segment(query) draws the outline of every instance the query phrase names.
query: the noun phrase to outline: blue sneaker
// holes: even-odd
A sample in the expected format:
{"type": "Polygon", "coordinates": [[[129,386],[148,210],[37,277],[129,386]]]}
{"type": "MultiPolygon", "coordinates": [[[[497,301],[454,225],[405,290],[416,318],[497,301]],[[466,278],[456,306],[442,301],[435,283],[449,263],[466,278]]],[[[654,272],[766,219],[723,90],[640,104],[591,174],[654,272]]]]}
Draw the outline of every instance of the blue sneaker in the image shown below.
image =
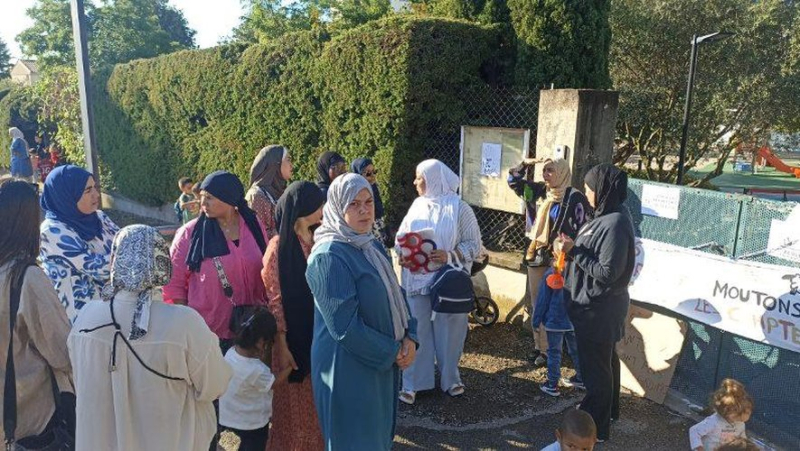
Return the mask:
{"type": "Polygon", "coordinates": [[[543,384],[540,386],[540,390],[544,393],[550,396],[555,397],[559,397],[561,393],[557,385],[551,385],[548,381],[548,383],[543,384]]]}

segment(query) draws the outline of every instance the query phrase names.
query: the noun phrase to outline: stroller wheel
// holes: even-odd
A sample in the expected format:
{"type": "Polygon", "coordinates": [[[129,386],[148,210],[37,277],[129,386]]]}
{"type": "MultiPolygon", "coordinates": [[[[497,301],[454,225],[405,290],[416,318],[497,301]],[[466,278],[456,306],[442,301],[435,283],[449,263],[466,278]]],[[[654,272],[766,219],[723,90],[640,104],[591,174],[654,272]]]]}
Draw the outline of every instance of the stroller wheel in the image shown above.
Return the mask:
{"type": "Polygon", "coordinates": [[[470,314],[473,321],[483,326],[491,326],[499,319],[499,308],[495,301],[488,297],[482,296],[475,299],[475,308],[470,314]]]}

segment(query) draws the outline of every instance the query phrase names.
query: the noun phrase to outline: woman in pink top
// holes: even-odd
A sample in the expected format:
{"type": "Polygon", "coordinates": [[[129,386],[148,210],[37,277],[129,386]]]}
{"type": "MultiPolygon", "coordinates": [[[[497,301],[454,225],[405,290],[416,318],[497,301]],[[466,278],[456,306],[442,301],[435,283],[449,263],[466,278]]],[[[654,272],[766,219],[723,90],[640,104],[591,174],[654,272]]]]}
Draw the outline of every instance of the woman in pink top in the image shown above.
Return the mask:
{"type": "Polygon", "coordinates": [[[169,284],[163,288],[164,297],[177,304],[187,305],[198,311],[209,327],[219,338],[223,354],[230,346],[234,335],[228,328],[234,305],[266,305],[265,289],[261,279],[262,259],[266,246],[264,228],[245,201],[243,185],[235,175],[224,171],[218,171],[208,175],[201,185],[201,215],[179,229],[172,244],[171,255],[173,273],[169,284]],[[226,296],[214,260],[219,257],[224,275],[233,289],[231,299],[226,296]]]}

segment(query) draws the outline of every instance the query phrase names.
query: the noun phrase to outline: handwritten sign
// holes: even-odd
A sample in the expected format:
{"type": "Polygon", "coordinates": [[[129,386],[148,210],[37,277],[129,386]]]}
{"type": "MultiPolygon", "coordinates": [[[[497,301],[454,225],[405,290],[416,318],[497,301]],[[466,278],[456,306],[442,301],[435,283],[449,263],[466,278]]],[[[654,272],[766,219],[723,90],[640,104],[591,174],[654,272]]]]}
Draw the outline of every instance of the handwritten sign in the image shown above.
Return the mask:
{"type": "Polygon", "coordinates": [[[645,184],[642,187],[641,204],[641,213],[645,215],[667,218],[676,220],[678,219],[680,202],[680,188],[674,188],[645,184]]]}
{"type": "Polygon", "coordinates": [[[502,144],[483,142],[481,150],[481,175],[495,178],[500,176],[502,156],[502,144]]]}
{"type": "Polygon", "coordinates": [[[621,361],[621,385],[638,395],[662,404],[665,398],[675,371],[675,365],[680,354],[686,332],[685,322],[632,305],[629,309],[625,337],[618,343],[617,351],[621,361]]]}
{"type": "Polygon", "coordinates": [[[800,206],[796,206],[785,221],[777,220],[772,220],[767,247],[769,255],[779,258],[800,263],[800,206]]]}
{"type": "Polygon", "coordinates": [[[734,260],[651,240],[641,239],[637,246],[637,265],[638,275],[630,287],[631,298],[646,303],[662,306],[694,320],[757,341],[769,344],[800,353],[800,270],[795,267],[772,265],[750,261],[734,260]]]}

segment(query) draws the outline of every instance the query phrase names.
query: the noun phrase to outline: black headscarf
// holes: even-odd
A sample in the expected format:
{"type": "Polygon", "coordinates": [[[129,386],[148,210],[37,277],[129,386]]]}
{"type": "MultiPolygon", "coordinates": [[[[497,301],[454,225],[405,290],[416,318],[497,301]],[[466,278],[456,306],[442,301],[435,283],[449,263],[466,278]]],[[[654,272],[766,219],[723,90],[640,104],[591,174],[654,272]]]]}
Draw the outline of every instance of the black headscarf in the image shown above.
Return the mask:
{"type": "MultiPolygon", "coordinates": [[[[378,186],[377,184],[371,184],[373,194],[375,213],[375,219],[381,219],[384,215],[384,209],[378,186]]],[[[369,166],[374,164],[372,160],[368,158],[356,158],[351,164],[351,172],[364,176],[363,171],[369,166]]]]}
{"type": "Polygon", "coordinates": [[[584,180],[586,185],[595,193],[595,198],[594,217],[596,218],[612,212],[619,211],[627,196],[627,189],[628,185],[627,174],[612,164],[605,163],[596,166],[589,170],[586,175],[584,180]]]}
{"type": "Polygon", "coordinates": [[[325,198],[320,189],[312,183],[299,181],[290,184],[278,201],[275,212],[276,224],[279,232],[278,267],[284,316],[287,326],[287,343],[299,369],[290,373],[289,382],[301,382],[310,371],[311,351],[314,323],[314,298],[305,277],[307,262],[298,237],[294,229],[297,219],[312,214],[325,203],[325,198]]]}
{"type": "MultiPolygon", "coordinates": [[[[200,189],[209,193],[223,202],[236,208],[255,239],[262,253],[266,251],[266,243],[254,211],[249,208],[244,197],[244,188],[238,177],[231,173],[224,171],[217,171],[208,175],[201,184],[200,189]]],[[[191,238],[190,246],[186,261],[190,270],[195,272],[199,271],[202,261],[206,259],[229,254],[228,244],[223,232],[216,219],[209,218],[202,212],[196,222],[191,238]]]]}
{"type": "Polygon", "coordinates": [[[340,163],[346,163],[346,160],[338,153],[331,151],[326,151],[319,157],[317,167],[318,174],[317,181],[317,185],[327,197],[328,188],[329,188],[332,181],[329,175],[330,168],[340,163]]]}

